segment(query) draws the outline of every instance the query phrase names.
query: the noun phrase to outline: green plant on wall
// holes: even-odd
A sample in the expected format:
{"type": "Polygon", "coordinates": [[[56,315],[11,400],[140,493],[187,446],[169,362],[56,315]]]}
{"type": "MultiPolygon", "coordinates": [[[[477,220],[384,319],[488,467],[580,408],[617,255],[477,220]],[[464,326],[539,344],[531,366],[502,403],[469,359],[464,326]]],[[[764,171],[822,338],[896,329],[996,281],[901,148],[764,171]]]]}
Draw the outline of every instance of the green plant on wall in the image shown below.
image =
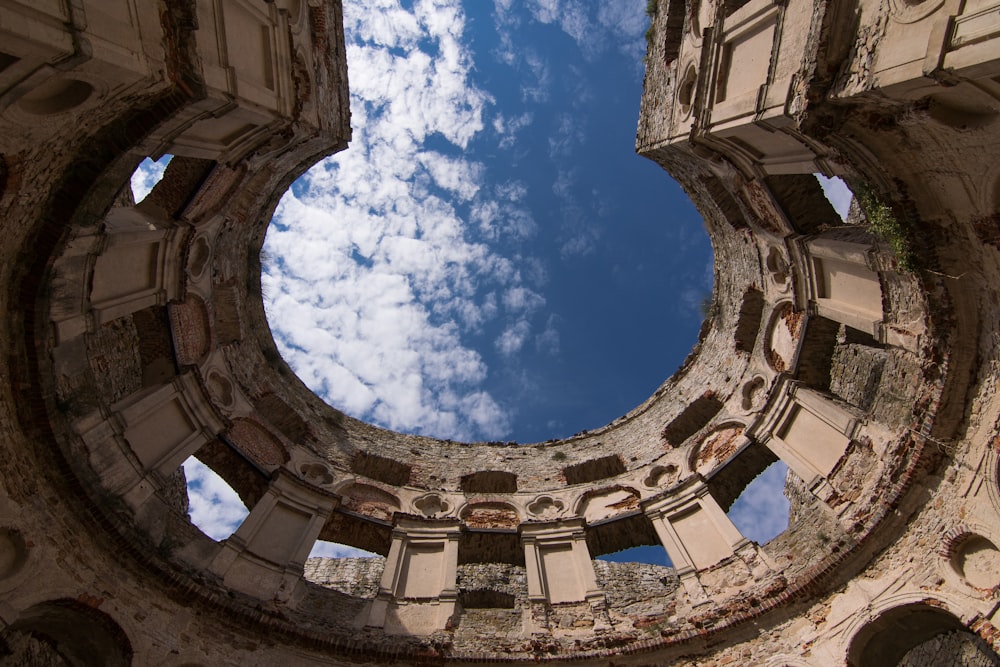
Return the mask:
{"type": "Polygon", "coordinates": [[[858,202],[865,216],[869,230],[886,242],[891,246],[901,269],[912,272],[916,269],[916,258],[911,245],[909,230],[897,217],[891,207],[884,202],[869,188],[865,187],[859,191],[858,202]]]}
{"type": "Polygon", "coordinates": [[[652,21],[658,11],[658,0],[647,0],[646,13],[651,20],[650,24],[645,33],[645,37],[648,47],[655,33],[655,31],[652,21]]]}

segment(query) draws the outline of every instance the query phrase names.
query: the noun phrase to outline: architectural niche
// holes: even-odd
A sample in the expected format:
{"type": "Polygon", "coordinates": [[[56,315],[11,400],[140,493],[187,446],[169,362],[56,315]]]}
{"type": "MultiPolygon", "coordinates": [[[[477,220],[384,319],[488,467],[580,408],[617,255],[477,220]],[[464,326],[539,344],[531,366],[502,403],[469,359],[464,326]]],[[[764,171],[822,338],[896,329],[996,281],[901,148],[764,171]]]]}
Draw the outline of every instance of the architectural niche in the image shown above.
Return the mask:
{"type": "Polygon", "coordinates": [[[968,664],[997,664],[1000,496],[998,478],[1000,335],[1000,5],[994,0],[654,0],[636,149],[679,182],[700,210],[716,255],[713,311],[685,365],[622,420],[570,438],[514,450],[393,433],[347,417],[309,393],[279,358],[263,313],[259,253],[276,202],[300,173],[350,140],[347,75],[340,0],[87,0],[28,4],[16,0],[0,3],[0,652],[19,664],[202,665],[494,664],[539,661],[597,665],[927,665],[958,656],[968,664]],[[231,538],[214,541],[189,522],[181,463],[194,455],[235,487],[250,511],[231,538]],[[779,458],[789,467],[790,526],[765,545],[741,535],[725,511],[757,474],[779,458]],[[135,204],[128,180],[143,157],[175,156],[147,200],[135,204]],[[641,544],[664,550],[673,567],[593,561],[598,556],[641,544]],[[846,221],[831,209],[814,174],[841,178],[856,195],[846,221]],[[317,539],[369,549],[378,558],[306,560],[317,539]]]}

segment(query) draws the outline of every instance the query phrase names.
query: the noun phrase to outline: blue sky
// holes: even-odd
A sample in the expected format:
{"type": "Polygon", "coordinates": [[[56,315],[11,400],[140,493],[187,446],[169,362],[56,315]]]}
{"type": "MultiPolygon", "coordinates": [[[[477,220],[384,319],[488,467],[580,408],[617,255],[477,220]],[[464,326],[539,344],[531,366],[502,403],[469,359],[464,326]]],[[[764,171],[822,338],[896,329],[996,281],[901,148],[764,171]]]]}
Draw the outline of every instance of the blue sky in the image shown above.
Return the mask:
{"type": "MultiPolygon", "coordinates": [[[[598,3],[566,0],[422,1],[345,2],[353,139],[348,150],[319,163],[294,184],[278,206],[264,245],[264,304],[280,352],[305,383],[330,404],[354,416],[396,430],[458,440],[537,442],[604,425],[642,402],[677,368],[693,347],[702,318],[700,305],[712,288],[712,254],[701,219],[683,192],[659,167],[633,153],[645,54],[645,0],[598,3]]],[[[193,521],[216,540],[229,536],[246,512],[230,488],[194,458],[186,462],[193,521]]],[[[762,543],[785,528],[784,464],[775,464],[750,487],[729,514],[746,535],[762,543]]],[[[132,179],[139,200],[163,170],[147,161],[132,179]]],[[[825,182],[832,201],[845,214],[850,194],[835,182],[825,182]]],[[[663,563],[663,549],[648,549],[627,558],[663,563]]],[[[322,544],[314,554],[353,555],[356,549],[322,544]]]]}
{"type": "Polygon", "coordinates": [[[350,414],[393,429],[459,440],[543,441],[603,425],[638,405],[676,368],[693,346],[702,317],[698,305],[711,289],[711,250],[699,216],[682,192],[657,166],[635,155],[633,147],[641,93],[646,26],[645,1],[603,3],[535,2],[482,2],[346,3],[345,11],[354,136],[349,149],[312,169],[283,199],[267,236],[264,284],[270,323],[283,356],[312,390],[350,414]]]}

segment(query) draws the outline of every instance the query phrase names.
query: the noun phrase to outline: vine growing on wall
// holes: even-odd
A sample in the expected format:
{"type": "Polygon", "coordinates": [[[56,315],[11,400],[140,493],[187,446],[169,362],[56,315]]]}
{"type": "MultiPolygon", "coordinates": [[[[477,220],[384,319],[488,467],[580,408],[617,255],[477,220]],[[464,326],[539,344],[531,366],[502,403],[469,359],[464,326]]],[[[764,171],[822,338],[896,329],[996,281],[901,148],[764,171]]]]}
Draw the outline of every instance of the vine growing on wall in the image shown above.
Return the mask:
{"type": "Polygon", "coordinates": [[[858,201],[867,222],[868,229],[891,246],[901,269],[913,273],[917,268],[917,259],[912,247],[909,230],[905,224],[899,220],[891,207],[883,201],[868,187],[860,188],[858,196],[858,201]]]}
{"type": "Polygon", "coordinates": [[[658,0],[647,0],[646,9],[646,14],[650,19],[650,24],[645,33],[645,37],[647,44],[647,51],[655,32],[653,21],[658,11],[658,0]]]}

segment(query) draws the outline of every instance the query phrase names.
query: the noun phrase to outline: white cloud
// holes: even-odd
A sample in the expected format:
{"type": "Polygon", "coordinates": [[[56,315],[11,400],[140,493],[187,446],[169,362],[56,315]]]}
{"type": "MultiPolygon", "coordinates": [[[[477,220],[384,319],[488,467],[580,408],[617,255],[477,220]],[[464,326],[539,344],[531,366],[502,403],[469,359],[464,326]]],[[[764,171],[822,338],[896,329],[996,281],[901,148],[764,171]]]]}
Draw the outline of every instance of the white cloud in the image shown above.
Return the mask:
{"type": "Polygon", "coordinates": [[[530,313],[542,307],[545,303],[544,297],[529,289],[522,286],[518,286],[510,289],[504,293],[502,301],[507,310],[514,313],[530,313]]]}
{"type": "Polygon", "coordinates": [[[309,554],[309,558],[319,557],[336,558],[342,558],[363,557],[365,558],[378,557],[378,554],[341,544],[319,540],[317,540],[309,554]]]}
{"type": "MultiPolygon", "coordinates": [[[[520,13],[514,7],[523,5],[532,19],[538,23],[554,25],[575,41],[585,59],[592,60],[612,45],[631,58],[641,67],[641,58],[645,51],[643,35],[648,23],[645,13],[645,0],[616,0],[612,2],[595,3],[584,0],[526,0],[522,3],[516,3],[511,0],[494,0],[494,18],[500,36],[508,35],[511,28],[521,24],[520,13]]],[[[517,52],[508,37],[497,55],[501,61],[511,65],[517,58],[517,52]]]]}
{"type": "Polygon", "coordinates": [[[189,504],[189,512],[192,523],[213,539],[220,540],[227,538],[237,529],[249,512],[234,490],[212,470],[191,456],[182,464],[187,481],[189,504]]]}
{"type": "Polygon", "coordinates": [[[504,330],[502,334],[496,339],[495,344],[499,352],[503,355],[509,357],[519,352],[522,348],[530,333],[530,324],[525,320],[521,320],[516,322],[504,330]]]}
{"type": "MultiPolygon", "coordinates": [[[[282,355],[303,381],[333,406],[390,428],[458,439],[496,439],[510,430],[509,411],[482,388],[490,372],[484,360],[464,339],[495,320],[509,331],[519,331],[529,312],[545,302],[526,281],[545,273],[530,256],[498,254],[488,243],[517,248],[538,229],[523,202],[527,191],[521,182],[492,184],[484,166],[467,155],[468,144],[488,128],[483,119],[492,112],[492,97],[471,82],[472,56],[462,41],[465,18],[458,0],[418,0],[408,14],[393,0],[345,5],[354,135],[350,149],[315,166],[279,204],[264,246],[273,260],[264,270],[267,315],[282,355]],[[433,138],[434,150],[424,144],[433,138]]],[[[492,131],[513,133],[531,121],[530,114],[492,122],[492,131]]],[[[511,335],[507,348],[524,345],[511,335]]]]}
{"type": "Polygon", "coordinates": [[[162,178],[167,165],[173,156],[168,154],[156,161],[146,158],[142,161],[136,170],[131,176],[130,183],[133,193],[134,199],[137,203],[142,201],[162,178]]]}
{"type": "Polygon", "coordinates": [[[840,177],[827,177],[818,173],[814,175],[820,183],[825,195],[841,218],[841,219],[846,220],[852,199],[853,199],[853,194],[845,182],[840,177]]]}
{"type": "Polygon", "coordinates": [[[759,476],[748,485],[729,511],[729,517],[746,537],[762,545],[788,528],[789,502],[784,493],[785,481],[788,469],[784,462],[778,461],[770,466],[759,476]]]}

